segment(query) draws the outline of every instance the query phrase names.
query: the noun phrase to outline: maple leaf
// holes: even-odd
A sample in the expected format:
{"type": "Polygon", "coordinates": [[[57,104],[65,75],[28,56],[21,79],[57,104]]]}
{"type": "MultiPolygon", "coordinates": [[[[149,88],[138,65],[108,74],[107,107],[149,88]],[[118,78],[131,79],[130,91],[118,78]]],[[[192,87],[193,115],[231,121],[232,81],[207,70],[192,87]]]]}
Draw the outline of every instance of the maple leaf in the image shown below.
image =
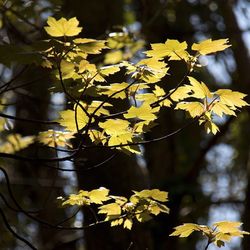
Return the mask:
{"type": "Polygon", "coordinates": [[[175,230],[170,236],[188,237],[191,234],[195,231],[200,231],[205,233],[212,232],[207,226],[201,225],[201,226],[196,224],[190,223],[185,223],[182,225],[178,226],[174,228],[175,230]]]}
{"type": "Polygon", "coordinates": [[[147,121],[151,121],[156,119],[157,117],[154,113],[158,111],[158,109],[154,109],[150,107],[151,106],[147,103],[144,103],[139,107],[132,106],[127,112],[127,114],[124,114],[124,117],[128,119],[131,118],[136,118],[147,121]]]}
{"type": "Polygon", "coordinates": [[[98,213],[101,214],[105,214],[109,216],[112,215],[118,216],[120,215],[122,211],[120,206],[116,203],[109,203],[111,204],[104,205],[99,207],[98,209],[99,209],[98,213]]]}
{"type": "Polygon", "coordinates": [[[209,109],[217,115],[221,117],[223,116],[223,114],[227,115],[231,115],[236,116],[235,112],[226,105],[219,101],[215,101],[212,105],[211,109],[209,109]]]}
{"type": "Polygon", "coordinates": [[[233,237],[242,237],[245,235],[249,235],[250,233],[245,231],[242,231],[238,228],[240,227],[242,223],[238,222],[226,221],[220,221],[222,222],[217,222],[213,224],[213,228],[205,225],[201,225],[190,223],[186,223],[182,225],[178,226],[174,228],[175,230],[170,236],[188,237],[189,235],[195,231],[198,231],[208,238],[208,242],[211,244],[212,243],[219,247],[224,246],[224,242],[226,241],[230,241],[233,237]]]}
{"type": "Polygon", "coordinates": [[[124,222],[123,227],[128,229],[131,230],[133,223],[132,219],[125,219],[124,222]]]}
{"type": "Polygon", "coordinates": [[[191,87],[190,85],[184,85],[186,86],[181,86],[176,89],[171,90],[170,93],[173,93],[170,96],[170,97],[173,101],[177,101],[176,102],[184,99],[191,96],[188,94],[190,93],[192,88],[191,87]]]}
{"type": "Polygon", "coordinates": [[[169,39],[164,43],[159,43],[151,44],[151,46],[152,50],[151,50],[144,52],[147,56],[151,57],[160,58],[169,57],[169,60],[183,60],[181,59],[187,60],[188,58],[188,54],[186,50],[187,48],[187,44],[186,42],[182,42],[182,43],[176,40],[173,40],[169,39]]]}
{"type": "MultiPolygon", "coordinates": [[[[62,76],[62,79],[66,79],[73,78],[73,77],[76,73],[75,72],[75,65],[71,62],[67,62],[66,60],[62,60],[60,64],[60,68],[62,76]]],[[[58,75],[56,75],[59,80],[60,78],[59,73],[56,74],[58,75]]]]}
{"type": "Polygon", "coordinates": [[[190,115],[190,116],[194,118],[195,117],[199,116],[203,114],[205,110],[204,109],[204,105],[200,102],[180,102],[176,105],[175,109],[181,109],[187,111],[190,115]]]}
{"type": "Polygon", "coordinates": [[[66,36],[70,37],[78,35],[81,32],[82,28],[77,26],[79,25],[79,22],[75,17],[68,20],[67,20],[64,18],[57,20],[55,18],[51,17],[49,17],[47,21],[48,26],[45,27],[46,32],[51,36],[54,37],[59,37],[66,36]]]}
{"type": "Polygon", "coordinates": [[[108,52],[105,56],[105,58],[104,63],[107,64],[115,64],[121,62],[123,59],[123,54],[121,50],[115,50],[108,52]]]}
{"type": "Polygon", "coordinates": [[[88,195],[89,198],[92,203],[99,204],[103,204],[103,202],[109,200],[110,198],[109,196],[108,198],[109,191],[108,189],[101,187],[99,189],[95,189],[89,192],[88,195]]]}
{"type": "MultiPolygon", "coordinates": [[[[64,110],[59,112],[61,118],[56,121],[62,126],[66,128],[66,130],[68,130],[72,132],[76,132],[77,130],[75,118],[75,111],[73,110],[64,110]]],[[[77,116],[76,118],[79,129],[81,129],[86,126],[87,122],[88,124],[89,119],[85,112],[83,111],[81,107],[78,106],[77,111],[77,116]]]]}
{"type": "Polygon", "coordinates": [[[77,193],[79,194],[70,194],[69,198],[65,200],[62,204],[64,207],[64,205],[68,205],[75,206],[73,205],[81,206],[90,205],[91,203],[91,202],[88,196],[88,191],[81,190],[77,193]]]}
{"type": "Polygon", "coordinates": [[[99,126],[104,129],[107,134],[110,135],[117,135],[124,134],[124,132],[127,132],[130,124],[127,120],[117,119],[111,119],[104,122],[99,122],[99,126]]]}
{"type": "Polygon", "coordinates": [[[219,96],[220,100],[221,103],[226,105],[230,107],[231,108],[235,109],[238,107],[248,106],[249,104],[245,101],[242,99],[247,96],[245,95],[247,94],[240,93],[242,92],[233,91],[229,89],[220,89],[215,92],[215,94],[217,94],[219,96]]]}
{"type": "Polygon", "coordinates": [[[121,83],[115,83],[111,84],[108,86],[98,86],[98,87],[100,94],[111,96],[109,95],[113,95],[113,98],[117,98],[124,99],[126,98],[126,93],[125,91],[121,91],[128,87],[129,84],[125,82],[121,83]],[[116,93],[117,92],[119,93],[116,93]]]}
{"type": "Polygon", "coordinates": [[[212,98],[212,94],[206,85],[202,82],[201,83],[196,80],[196,79],[192,77],[188,77],[189,80],[191,85],[190,88],[190,89],[193,93],[189,96],[191,96],[195,98],[201,99],[208,98],[212,98]]]}
{"type": "Polygon", "coordinates": [[[168,201],[168,193],[164,191],[160,191],[159,189],[153,189],[151,190],[143,190],[139,192],[135,191],[133,191],[138,197],[149,198],[151,198],[158,201],[164,202],[168,201]]]}
{"type": "Polygon", "coordinates": [[[106,41],[104,40],[98,40],[86,38],[78,38],[73,40],[76,45],[77,45],[77,49],[81,49],[79,50],[87,54],[100,54],[101,52],[101,50],[108,48],[106,45],[106,41]]]}
{"type": "Polygon", "coordinates": [[[23,149],[27,147],[34,142],[34,136],[27,136],[23,137],[19,134],[16,134],[14,133],[7,136],[4,143],[0,144],[0,152],[7,153],[14,153],[23,149]]]}
{"type": "Polygon", "coordinates": [[[72,145],[67,141],[73,138],[73,133],[69,132],[56,131],[51,129],[48,130],[43,132],[40,132],[37,138],[39,142],[49,146],[55,147],[58,146],[63,147],[67,146],[72,147],[72,145]]]}
{"type": "Polygon", "coordinates": [[[208,39],[198,43],[194,43],[192,46],[192,50],[199,52],[199,54],[204,55],[210,54],[213,53],[220,51],[222,51],[231,46],[232,45],[228,44],[228,39],[221,39],[212,41],[212,39],[208,39]]]}

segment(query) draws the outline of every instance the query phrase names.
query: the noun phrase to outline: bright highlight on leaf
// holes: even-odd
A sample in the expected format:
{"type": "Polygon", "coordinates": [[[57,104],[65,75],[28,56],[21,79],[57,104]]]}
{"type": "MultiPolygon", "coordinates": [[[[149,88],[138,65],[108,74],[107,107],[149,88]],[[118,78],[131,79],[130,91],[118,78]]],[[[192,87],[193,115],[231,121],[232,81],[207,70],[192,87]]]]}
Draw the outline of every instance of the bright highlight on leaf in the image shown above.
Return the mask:
{"type": "Polygon", "coordinates": [[[213,53],[220,51],[222,51],[231,46],[232,45],[228,44],[228,39],[222,39],[216,40],[208,39],[198,43],[194,43],[192,47],[192,50],[197,51],[199,54],[204,55],[210,54],[213,53]]]}
{"type": "Polygon", "coordinates": [[[68,199],[63,202],[63,205],[91,206],[93,204],[100,205],[98,208],[98,214],[104,215],[105,217],[104,221],[110,222],[112,227],[113,226],[123,225],[123,229],[124,228],[131,230],[135,219],[139,222],[145,222],[152,219],[152,215],[158,216],[161,213],[169,214],[169,208],[162,203],[168,201],[168,193],[157,189],[150,190],[134,191],[133,190],[134,194],[128,199],[122,196],[114,196],[109,194],[109,190],[102,187],[102,188],[91,190],[93,191],[86,191],[80,190],[78,194],[71,194],[68,199]]]}
{"type": "Polygon", "coordinates": [[[82,28],[77,26],[79,25],[79,22],[75,17],[68,20],[67,20],[64,18],[57,20],[55,18],[51,17],[49,17],[47,22],[48,26],[45,27],[46,32],[51,36],[54,37],[61,37],[66,36],[70,37],[78,35],[81,32],[82,28]]]}
{"type": "Polygon", "coordinates": [[[151,44],[151,46],[152,50],[146,51],[145,54],[150,57],[160,58],[169,57],[169,60],[187,60],[188,58],[188,52],[186,51],[187,47],[187,43],[185,42],[180,42],[176,40],[174,40],[168,39],[165,43],[161,43],[151,44]]]}
{"type": "Polygon", "coordinates": [[[241,222],[225,221],[215,222],[211,227],[205,225],[201,225],[189,223],[186,223],[182,225],[178,226],[174,228],[176,230],[169,236],[187,237],[191,234],[196,231],[201,232],[203,236],[207,237],[208,241],[210,244],[214,244],[218,247],[224,246],[225,242],[227,242],[231,241],[233,237],[242,237],[245,235],[249,235],[250,233],[245,231],[240,230],[239,228],[242,224],[241,222]]]}
{"type": "Polygon", "coordinates": [[[50,130],[42,132],[40,132],[37,138],[39,142],[44,144],[48,146],[55,147],[59,146],[60,147],[66,147],[64,146],[72,147],[72,146],[68,141],[73,138],[73,133],[67,132],[57,131],[50,129],[50,130]]]}
{"type": "Polygon", "coordinates": [[[202,82],[197,81],[194,77],[188,77],[190,85],[181,86],[174,91],[170,96],[171,99],[176,101],[183,100],[185,101],[177,102],[175,109],[181,109],[187,111],[192,118],[199,117],[199,125],[203,124],[207,133],[211,133],[215,134],[220,130],[213,121],[213,115],[215,114],[221,117],[224,115],[236,115],[235,111],[239,108],[244,106],[248,106],[247,102],[242,99],[246,96],[245,94],[227,89],[220,89],[215,92],[211,92],[206,85],[202,82]],[[193,101],[193,99],[198,99],[197,101],[193,101]]]}

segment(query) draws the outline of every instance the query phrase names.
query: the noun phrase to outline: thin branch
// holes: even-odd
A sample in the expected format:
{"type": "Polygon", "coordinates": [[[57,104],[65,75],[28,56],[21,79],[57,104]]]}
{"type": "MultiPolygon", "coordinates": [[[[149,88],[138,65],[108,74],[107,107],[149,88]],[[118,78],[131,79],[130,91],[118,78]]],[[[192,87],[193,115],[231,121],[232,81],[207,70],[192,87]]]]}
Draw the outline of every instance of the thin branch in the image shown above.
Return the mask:
{"type": "Polygon", "coordinates": [[[0,113],[0,117],[1,117],[14,120],[26,122],[31,123],[43,124],[50,125],[54,125],[58,124],[58,122],[52,121],[47,121],[41,120],[31,119],[18,117],[9,115],[2,113],[0,113]]]}
{"type": "Polygon", "coordinates": [[[36,250],[38,249],[32,245],[29,241],[19,235],[13,230],[8,222],[8,221],[2,209],[0,207],[0,213],[2,217],[4,223],[6,227],[13,236],[19,240],[23,242],[31,248],[31,249],[36,250]]]}

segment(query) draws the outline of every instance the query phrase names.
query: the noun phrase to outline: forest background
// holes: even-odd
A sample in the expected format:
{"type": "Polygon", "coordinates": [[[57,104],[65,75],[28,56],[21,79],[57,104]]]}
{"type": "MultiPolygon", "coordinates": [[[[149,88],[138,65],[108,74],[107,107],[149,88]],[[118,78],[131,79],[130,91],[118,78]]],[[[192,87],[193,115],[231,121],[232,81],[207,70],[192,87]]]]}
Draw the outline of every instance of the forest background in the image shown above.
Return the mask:
{"type": "MultiPolygon", "coordinates": [[[[205,243],[199,235],[195,235],[188,239],[181,240],[176,237],[168,237],[176,226],[188,222],[209,225],[218,220],[235,220],[244,222],[244,230],[250,230],[250,187],[250,144],[249,109],[245,108],[236,117],[217,120],[221,132],[214,135],[207,135],[202,127],[192,124],[175,135],[156,143],[143,145],[143,156],[139,157],[118,152],[115,156],[107,149],[94,149],[83,153],[77,161],[61,163],[61,167],[71,169],[71,171],[62,171],[53,169],[58,163],[45,163],[38,160],[33,162],[2,158],[1,163],[6,171],[12,191],[21,207],[31,210],[39,210],[39,219],[56,223],[71,215],[74,211],[71,207],[62,209],[57,197],[64,197],[81,189],[89,190],[104,186],[110,189],[113,194],[129,196],[132,190],[155,188],[169,192],[169,200],[170,216],[160,215],[145,224],[136,224],[131,231],[103,224],[83,230],[60,230],[51,228],[29,218],[19,211],[13,211],[7,205],[13,206],[8,188],[8,179],[1,173],[1,197],[0,206],[9,223],[19,235],[28,239],[40,249],[85,249],[89,250],[108,249],[200,249],[205,243]],[[99,167],[89,168],[106,160],[107,156],[113,158],[99,167]]],[[[56,19],[76,17],[83,28],[81,35],[88,38],[106,39],[109,33],[121,32],[127,35],[134,41],[144,41],[144,49],[150,49],[150,43],[162,43],[169,39],[185,40],[189,44],[209,38],[216,39],[228,38],[232,46],[223,52],[202,58],[200,63],[207,66],[194,70],[193,75],[206,82],[210,89],[227,88],[249,94],[250,77],[249,73],[250,63],[249,51],[250,45],[250,2],[246,0],[222,0],[218,1],[206,0],[173,1],[169,0],[97,0],[87,1],[83,0],[67,1],[54,0],[28,1],[13,0],[1,2],[1,46],[9,42],[15,46],[26,45],[48,37],[44,29],[48,17],[53,15],[56,19]]],[[[10,98],[13,103],[6,106],[4,114],[43,121],[57,119],[56,112],[66,109],[66,97],[62,94],[47,94],[52,80],[47,69],[35,66],[24,66],[23,62],[10,66],[13,58],[0,46],[1,86],[14,77],[10,98]]],[[[182,127],[186,120],[186,115],[170,110],[164,110],[152,131],[145,136],[148,141],[182,127]]],[[[14,131],[24,136],[33,135],[48,128],[47,124],[26,122],[21,119],[10,119],[5,127],[7,131],[14,131]]],[[[0,249],[25,249],[23,244],[7,231],[5,223],[0,223],[0,249]]],[[[170,80],[164,85],[168,90],[177,85],[183,75],[184,69],[176,62],[171,62],[170,80]]],[[[26,155],[36,155],[38,150],[40,156],[54,158],[54,151],[42,150],[39,145],[33,144],[21,152],[26,155]]],[[[87,212],[80,211],[64,225],[82,226],[92,215],[87,212]]],[[[250,246],[249,236],[241,240],[237,239],[224,248],[248,250],[250,246]]],[[[135,63],[137,54],[129,59],[135,63]]],[[[64,153],[60,151],[59,156],[64,157],[64,153]]]]}

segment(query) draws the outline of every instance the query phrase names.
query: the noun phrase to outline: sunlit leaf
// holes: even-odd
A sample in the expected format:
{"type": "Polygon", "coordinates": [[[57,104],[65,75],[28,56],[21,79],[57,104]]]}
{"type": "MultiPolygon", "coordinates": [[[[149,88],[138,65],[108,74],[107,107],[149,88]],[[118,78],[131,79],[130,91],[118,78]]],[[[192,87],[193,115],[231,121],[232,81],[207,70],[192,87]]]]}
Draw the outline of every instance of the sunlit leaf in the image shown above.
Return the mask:
{"type": "Polygon", "coordinates": [[[38,138],[37,136],[38,141],[48,146],[54,147],[58,146],[63,147],[67,146],[72,147],[72,146],[68,141],[73,138],[73,134],[69,132],[56,131],[51,129],[39,133],[38,138]]]}
{"type": "Polygon", "coordinates": [[[202,82],[201,83],[196,80],[196,79],[192,77],[188,77],[188,78],[190,82],[191,86],[190,88],[192,92],[193,92],[191,96],[195,98],[199,98],[202,99],[207,97],[208,98],[212,98],[212,94],[209,90],[207,86],[202,82]]]}
{"type": "Polygon", "coordinates": [[[81,32],[82,28],[77,26],[79,25],[79,22],[75,17],[68,20],[67,20],[64,18],[57,20],[55,18],[51,17],[49,17],[47,21],[48,26],[45,27],[46,32],[51,36],[54,37],[59,37],[66,36],[70,37],[78,35],[81,32]]]}
{"type": "Polygon", "coordinates": [[[14,153],[23,149],[27,147],[34,142],[35,137],[33,136],[28,136],[22,137],[21,135],[12,133],[14,134],[11,134],[6,137],[4,142],[0,144],[0,152],[5,153],[14,153]]]}
{"type": "Polygon", "coordinates": [[[74,110],[64,110],[59,112],[60,116],[60,119],[56,121],[62,126],[66,128],[65,129],[70,131],[73,132],[77,132],[77,128],[76,123],[77,122],[79,130],[86,126],[87,122],[88,124],[89,119],[85,112],[78,106],[77,111],[77,116],[74,110]]]}
{"type": "Polygon", "coordinates": [[[151,48],[153,49],[145,52],[147,56],[152,57],[160,58],[169,57],[169,60],[183,60],[181,59],[187,60],[188,58],[188,54],[186,50],[187,48],[187,43],[185,42],[180,42],[176,40],[173,40],[169,39],[164,43],[159,43],[151,44],[151,48]]]}
{"type": "Polygon", "coordinates": [[[217,115],[221,117],[225,114],[226,115],[231,115],[236,116],[235,112],[226,105],[219,101],[215,102],[212,106],[211,111],[215,113],[217,115]]]}
{"type": "Polygon", "coordinates": [[[145,103],[138,107],[132,106],[127,112],[127,114],[124,114],[124,117],[128,119],[131,118],[137,118],[142,120],[151,121],[156,119],[158,117],[154,114],[159,110],[151,108],[149,104],[145,103]]]}
{"type": "Polygon", "coordinates": [[[128,229],[131,230],[133,223],[132,219],[125,219],[124,222],[123,227],[128,229]]]}
{"type": "Polygon", "coordinates": [[[198,102],[180,102],[176,105],[175,109],[181,109],[187,111],[190,115],[190,116],[194,118],[195,117],[199,116],[203,114],[205,110],[204,109],[204,105],[202,103],[198,102]]]}
{"type": "Polygon", "coordinates": [[[108,197],[109,191],[108,189],[101,187],[101,188],[90,191],[88,195],[90,200],[92,200],[90,201],[96,204],[103,204],[103,202],[109,200],[110,198],[108,197]]]}
{"type": "Polygon", "coordinates": [[[116,203],[109,203],[111,204],[104,205],[99,207],[99,209],[98,213],[101,214],[105,214],[109,216],[112,215],[120,215],[121,213],[121,207],[116,203]]]}
{"type": "Polygon", "coordinates": [[[199,54],[204,55],[210,54],[213,53],[220,51],[222,51],[231,46],[232,45],[228,44],[228,39],[222,39],[216,40],[208,39],[198,43],[194,43],[192,46],[192,50],[199,52],[199,54]]]}
{"type": "Polygon", "coordinates": [[[248,106],[249,104],[245,101],[242,99],[247,96],[246,95],[246,94],[241,93],[236,91],[233,91],[229,89],[220,89],[214,93],[217,94],[219,96],[220,100],[221,103],[226,105],[234,109],[235,109],[238,107],[248,106]]]}

